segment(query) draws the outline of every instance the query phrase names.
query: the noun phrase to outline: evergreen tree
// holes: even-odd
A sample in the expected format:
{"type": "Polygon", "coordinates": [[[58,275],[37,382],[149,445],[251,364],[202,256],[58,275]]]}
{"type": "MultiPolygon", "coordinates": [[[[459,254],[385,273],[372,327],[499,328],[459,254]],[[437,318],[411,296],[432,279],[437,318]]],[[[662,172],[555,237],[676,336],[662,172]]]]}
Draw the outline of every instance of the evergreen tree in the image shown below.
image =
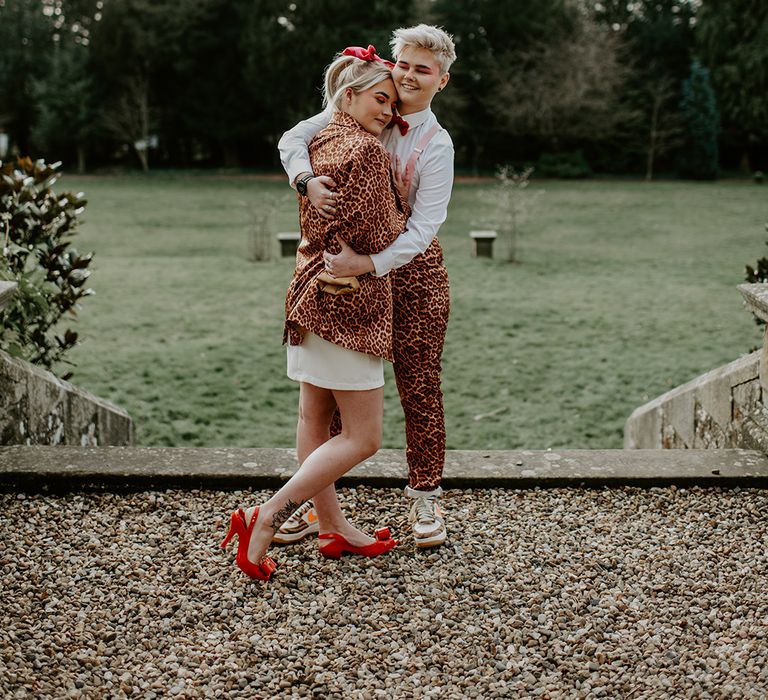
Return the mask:
{"type": "Polygon", "coordinates": [[[692,62],[690,75],[683,85],[681,108],[685,130],[686,144],[681,160],[681,174],[698,179],[713,179],[717,177],[719,169],[718,150],[719,114],[715,101],[715,96],[711,85],[709,71],[700,64],[697,59],[692,62]]]}
{"type": "Polygon", "coordinates": [[[49,74],[53,47],[54,26],[50,16],[44,14],[41,0],[13,0],[0,3],[0,124],[10,135],[11,146],[25,156],[29,153],[31,145],[31,130],[37,108],[35,90],[35,83],[49,74]]]}
{"type": "Polygon", "coordinates": [[[51,161],[65,161],[72,155],[76,155],[78,172],[84,172],[86,163],[86,147],[94,119],[94,107],[92,97],[92,82],[89,72],[89,56],[87,46],[71,41],[71,36],[65,35],[55,42],[50,73],[35,81],[36,114],[32,131],[32,140],[36,153],[42,153],[51,161]]]}
{"type": "MultiPolygon", "coordinates": [[[[451,71],[451,82],[444,95],[435,101],[435,111],[441,121],[450,131],[457,148],[457,160],[477,171],[481,167],[494,167],[501,162],[536,156],[535,145],[529,137],[511,138],[508,120],[503,113],[504,105],[499,96],[500,87],[504,87],[509,73],[522,65],[523,56],[529,56],[534,48],[551,42],[555,43],[572,34],[578,22],[579,10],[571,0],[435,0],[431,15],[423,20],[437,24],[453,35],[456,43],[457,60],[451,71]]],[[[527,95],[516,94],[511,99],[518,101],[527,99],[527,95]]]]}
{"type": "Polygon", "coordinates": [[[628,72],[628,79],[624,85],[623,102],[635,114],[603,151],[603,167],[617,171],[638,170],[644,162],[646,179],[651,179],[659,164],[671,166],[675,159],[675,152],[679,148],[681,87],[689,72],[694,42],[696,3],[691,0],[604,0],[592,4],[595,18],[610,27],[624,42],[626,50],[619,55],[628,72]]]}
{"type": "Polygon", "coordinates": [[[351,45],[375,46],[380,57],[390,58],[389,42],[393,30],[424,19],[413,17],[413,0],[393,0],[362,3],[357,0],[317,0],[289,3],[279,0],[236,0],[240,16],[238,41],[244,61],[242,68],[243,97],[250,106],[249,121],[252,147],[260,151],[257,155],[262,162],[279,165],[276,142],[282,133],[298,121],[314,114],[322,108],[321,91],[323,71],[338,52],[351,45]]]}
{"type": "Polygon", "coordinates": [[[702,61],[710,70],[713,85],[716,91],[723,121],[723,145],[740,156],[742,168],[748,172],[757,167],[765,167],[764,163],[753,163],[762,150],[763,158],[768,144],[768,2],[764,0],[704,0],[697,16],[696,37],[702,61]]]}

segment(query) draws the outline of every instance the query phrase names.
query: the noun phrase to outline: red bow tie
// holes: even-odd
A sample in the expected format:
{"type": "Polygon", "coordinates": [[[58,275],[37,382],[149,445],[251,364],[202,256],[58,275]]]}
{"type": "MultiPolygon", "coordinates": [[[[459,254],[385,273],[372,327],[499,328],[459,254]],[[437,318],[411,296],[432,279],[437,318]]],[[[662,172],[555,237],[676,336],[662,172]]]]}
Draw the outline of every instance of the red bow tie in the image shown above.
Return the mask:
{"type": "Polygon", "coordinates": [[[409,123],[405,120],[398,114],[394,113],[391,120],[386,128],[393,128],[396,124],[399,129],[402,136],[406,135],[409,129],[409,123]]]}

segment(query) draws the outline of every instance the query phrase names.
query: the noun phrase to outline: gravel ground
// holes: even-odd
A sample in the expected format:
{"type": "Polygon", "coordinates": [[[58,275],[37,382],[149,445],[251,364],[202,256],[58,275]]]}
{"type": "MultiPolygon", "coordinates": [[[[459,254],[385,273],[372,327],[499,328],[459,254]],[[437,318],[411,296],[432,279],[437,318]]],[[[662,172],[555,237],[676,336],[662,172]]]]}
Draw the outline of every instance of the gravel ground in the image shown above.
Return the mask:
{"type": "Polygon", "coordinates": [[[218,549],[229,509],[263,499],[263,492],[166,491],[129,494],[0,495],[0,695],[4,698],[273,698],[765,698],[768,694],[768,564],[765,545],[768,492],[760,490],[623,488],[607,490],[447,491],[443,503],[449,517],[451,543],[437,550],[416,551],[407,530],[404,499],[397,490],[361,488],[342,492],[342,503],[360,525],[390,524],[403,540],[394,552],[371,561],[347,556],[340,562],[321,560],[312,541],[272,551],[281,569],[269,584],[247,580],[235,567],[232,552],[218,549]]]}

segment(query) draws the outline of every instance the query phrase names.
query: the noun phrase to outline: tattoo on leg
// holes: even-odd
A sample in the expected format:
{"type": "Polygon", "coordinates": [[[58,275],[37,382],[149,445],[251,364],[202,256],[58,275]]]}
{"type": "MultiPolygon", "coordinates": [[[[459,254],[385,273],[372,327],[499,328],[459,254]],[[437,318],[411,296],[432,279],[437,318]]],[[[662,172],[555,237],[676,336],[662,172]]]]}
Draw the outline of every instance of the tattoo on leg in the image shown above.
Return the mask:
{"type": "Polygon", "coordinates": [[[283,523],[288,520],[293,513],[306,501],[301,501],[297,503],[289,499],[285,505],[276,513],[274,515],[270,526],[276,533],[283,523]]]}

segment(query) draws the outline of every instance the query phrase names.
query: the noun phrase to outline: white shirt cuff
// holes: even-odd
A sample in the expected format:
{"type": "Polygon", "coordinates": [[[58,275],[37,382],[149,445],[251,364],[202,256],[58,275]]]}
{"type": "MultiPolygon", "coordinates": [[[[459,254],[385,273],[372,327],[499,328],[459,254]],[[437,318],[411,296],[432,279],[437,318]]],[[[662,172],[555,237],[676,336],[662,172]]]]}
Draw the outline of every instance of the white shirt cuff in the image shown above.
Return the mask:
{"type": "Polygon", "coordinates": [[[292,159],[290,166],[286,170],[291,187],[295,188],[295,182],[298,176],[302,173],[313,173],[312,165],[309,159],[292,159]]]}
{"type": "Polygon", "coordinates": [[[369,255],[374,266],[374,272],[372,274],[377,277],[382,277],[388,274],[394,267],[394,256],[388,253],[387,249],[378,253],[369,255]]]}

